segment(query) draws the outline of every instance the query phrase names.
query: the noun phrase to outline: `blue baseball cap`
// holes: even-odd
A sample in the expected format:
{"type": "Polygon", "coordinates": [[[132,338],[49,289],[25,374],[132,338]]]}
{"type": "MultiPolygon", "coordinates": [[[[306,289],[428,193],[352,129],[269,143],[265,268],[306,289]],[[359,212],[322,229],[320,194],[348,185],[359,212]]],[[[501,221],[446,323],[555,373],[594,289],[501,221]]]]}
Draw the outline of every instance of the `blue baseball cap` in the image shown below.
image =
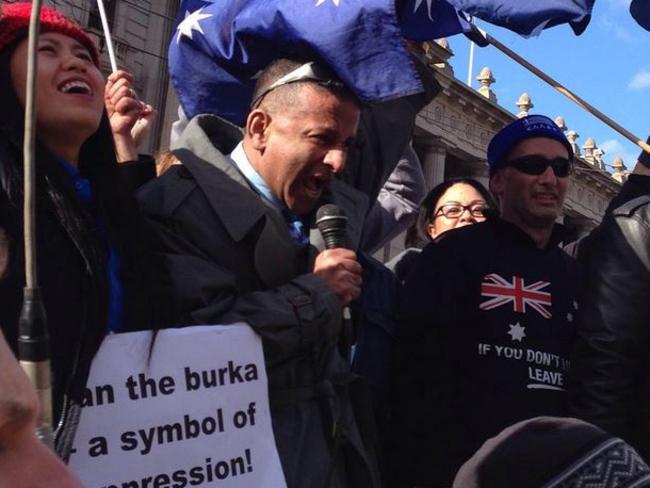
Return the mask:
{"type": "Polygon", "coordinates": [[[530,115],[514,121],[504,127],[493,137],[488,146],[487,156],[490,178],[504,164],[504,159],[508,153],[515,145],[524,140],[535,137],[542,137],[555,140],[563,144],[567,150],[571,160],[574,157],[573,150],[571,145],[562,131],[552,119],[542,115],[530,115]]]}

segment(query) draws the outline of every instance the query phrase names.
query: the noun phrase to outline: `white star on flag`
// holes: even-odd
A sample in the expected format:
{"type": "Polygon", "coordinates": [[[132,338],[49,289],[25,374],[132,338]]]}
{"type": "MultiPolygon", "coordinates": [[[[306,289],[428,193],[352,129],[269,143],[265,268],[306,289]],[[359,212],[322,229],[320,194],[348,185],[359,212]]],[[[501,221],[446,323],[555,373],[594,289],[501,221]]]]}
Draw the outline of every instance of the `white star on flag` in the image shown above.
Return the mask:
{"type": "Polygon", "coordinates": [[[203,8],[191,13],[186,11],[184,20],[178,25],[177,30],[178,30],[177,43],[179,43],[183,35],[191,39],[192,39],[192,31],[197,31],[201,33],[201,34],[205,34],[200,25],[199,21],[209,18],[213,16],[212,14],[202,14],[203,8]]]}
{"type": "MultiPolygon", "coordinates": [[[[432,17],[432,13],[433,1],[435,0],[426,0],[427,4],[427,13],[429,18],[433,23],[434,19],[432,17]]],[[[419,8],[422,4],[424,0],[416,0],[414,10],[414,14],[419,8]]]]}
{"type": "Polygon", "coordinates": [[[571,323],[572,321],[573,323],[573,314],[569,312],[568,314],[567,312],[567,321],[571,323]]]}
{"type": "MultiPolygon", "coordinates": [[[[318,7],[326,2],[328,0],[318,0],[317,4],[316,2],[316,7],[318,7]]],[[[337,8],[340,4],[340,1],[342,0],[332,0],[332,1],[337,8]]]]}
{"type": "Polygon", "coordinates": [[[525,331],[525,327],[520,326],[520,323],[517,323],[513,325],[509,325],[510,330],[508,332],[512,339],[512,341],[517,341],[522,342],[522,338],[526,337],[525,331]]]}

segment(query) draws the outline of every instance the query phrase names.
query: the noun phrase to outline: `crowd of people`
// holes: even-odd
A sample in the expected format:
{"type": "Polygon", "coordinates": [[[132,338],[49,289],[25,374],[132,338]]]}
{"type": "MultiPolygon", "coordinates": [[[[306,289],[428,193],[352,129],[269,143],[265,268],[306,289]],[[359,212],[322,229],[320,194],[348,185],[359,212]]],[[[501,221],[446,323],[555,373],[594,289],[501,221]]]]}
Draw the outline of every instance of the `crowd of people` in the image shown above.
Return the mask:
{"type": "MultiPolygon", "coordinates": [[[[600,227],[569,249],[560,218],[575,161],[572,146],[552,119],[536,114],[515,120],[498,131],[488,145],[489,190],[473,179],[449,179],[426,193],[420,164],[411,145],[399,148],[400,158],[386,158],[364,179],[379,153],[358,147],[378,137],[382,111],[363,105],[335,73],[316,59],[277,58],[259,76],[244,127],[238,127],[212,113],[180,121],[173,147],[156,169],[154,159],[137,155],[137,145],[155,117],[155,110],[137,98],[130,73],[118,71],[103,79],[96,45],[80,27],[53,9],[43,8],[38,46],[36,149],[37,261],[51,344],[57,455],[64,461],[69,457],[91,361],[106,334],[192,325],[246,323],[262,338],[274,437],[288,487],[479,487],[604,486],[650,486],[649,360],[650,292],[650,155],[642,152],[635,170],[607,210],[600,227]],[[317,209],[335,203],[346,216],[345,245],[328,248],[316,227],[317,209]],[[385,266],[370,254],[408,227],[414,245],[385,266]]],[[[33,436],[36,399],[10,351],[17,352],[18,326],[24,283],[22,157],[29,2],[0,7],[0,199],[0,484],[10,486],[77,486],[73,476],[33,436]]],[[[431,91],[404,103],[423,107],[435,94],[435,80],[431,91]]]]}

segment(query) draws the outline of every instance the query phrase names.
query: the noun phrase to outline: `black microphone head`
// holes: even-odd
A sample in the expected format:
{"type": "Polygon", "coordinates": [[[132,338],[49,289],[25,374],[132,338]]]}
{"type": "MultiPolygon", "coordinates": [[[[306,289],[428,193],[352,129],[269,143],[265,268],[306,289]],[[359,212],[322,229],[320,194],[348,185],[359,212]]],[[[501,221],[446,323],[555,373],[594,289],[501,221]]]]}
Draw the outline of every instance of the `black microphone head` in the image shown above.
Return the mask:
{"type": "Polygon", "coordinates": [[[316,224],[324,240],[327,249],[342,247],[346,247],[346,230],[347,218],[340,208],[334,204],[327,204],[320,207],[316,214],[316,224]]]}

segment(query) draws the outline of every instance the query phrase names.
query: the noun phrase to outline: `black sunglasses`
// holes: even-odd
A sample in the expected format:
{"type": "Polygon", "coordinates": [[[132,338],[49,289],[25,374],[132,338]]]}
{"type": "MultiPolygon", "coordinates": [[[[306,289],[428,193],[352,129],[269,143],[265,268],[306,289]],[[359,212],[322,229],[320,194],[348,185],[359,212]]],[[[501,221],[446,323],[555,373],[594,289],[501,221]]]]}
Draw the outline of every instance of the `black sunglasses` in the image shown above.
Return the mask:
{"type": "Polygon", "coordinates": [[[573,164],[572,160],[560,157],[550,160],[538,155],[532,155],[528,156],[525,156],[504,162],[504,166],[511,166],[523,173],[530,175],[542,175],[550,165],[556,177],[566,177],[572,172],[573,164]]]}

